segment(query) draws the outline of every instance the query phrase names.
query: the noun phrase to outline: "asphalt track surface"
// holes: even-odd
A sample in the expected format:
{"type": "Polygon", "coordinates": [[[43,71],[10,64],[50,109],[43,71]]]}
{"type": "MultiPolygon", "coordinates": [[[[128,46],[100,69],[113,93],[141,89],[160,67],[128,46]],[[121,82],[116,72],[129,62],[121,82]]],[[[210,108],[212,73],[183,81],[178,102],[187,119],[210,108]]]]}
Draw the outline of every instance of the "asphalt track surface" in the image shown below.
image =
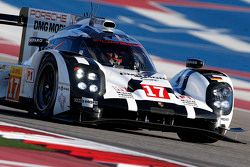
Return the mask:
{"type": "MultiPolygon", "coordinates": [[[[225,166],[240,167],[249,166],[250,162],[249,156],[250,154],[250,132],[248,131],[241,133],[234,134],[230,132],[226,135],[248,143],[246,144],[238,144],[221,141],[219,141],[213,144],[200,144],[184,142],[180,141],[175,133],[166,133],[145,130],[141,131],[109,130],[98,129],[91,127],[85,127],[78,125],[68,124],[64,122],[52,121],[47,121],[37,120],[29,117],[27,113],[18,111],[17,110],[0,106],[0,121],[6,122],[47,131],[93,141],[133,150],[164,158],[166,158],[198,166],[218,166],[222,167],[225,166]]],[[[235,113],[231,127],[241,127],[247,130],[250,128],[249,119],[250,121],[250,113],[242,111],[235,111],[235,113]]]]}

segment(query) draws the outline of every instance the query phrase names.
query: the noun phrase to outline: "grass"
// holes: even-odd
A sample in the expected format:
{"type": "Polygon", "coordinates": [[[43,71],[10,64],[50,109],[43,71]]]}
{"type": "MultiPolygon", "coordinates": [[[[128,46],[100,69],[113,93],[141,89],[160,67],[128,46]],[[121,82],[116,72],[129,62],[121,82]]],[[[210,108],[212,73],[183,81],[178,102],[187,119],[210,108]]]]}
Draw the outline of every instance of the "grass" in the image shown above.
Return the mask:
{"type": "Polygon", "coordinates": [[[9,147],[16,148],[27,149],[41,151],[51,151],[51,150],[46,148],[42,146],[30,144],[27,144],[19,140],[8,139],[0,137],[0,146],[9,147]]]}

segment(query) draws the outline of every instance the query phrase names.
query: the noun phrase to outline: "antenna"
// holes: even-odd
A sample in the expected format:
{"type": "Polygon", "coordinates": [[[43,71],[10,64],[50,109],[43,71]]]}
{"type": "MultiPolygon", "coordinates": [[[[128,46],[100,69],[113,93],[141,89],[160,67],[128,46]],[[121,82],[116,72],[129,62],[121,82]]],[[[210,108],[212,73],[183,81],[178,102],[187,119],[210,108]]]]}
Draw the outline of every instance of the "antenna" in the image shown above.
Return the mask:
{"type": "Polygon", "coordinates": [[[96,16],[99,9],[100,3],[98,3],[97,2],[96,7],[94,14],[96,16]]]}
{"type": "Polygon", "coordinates": [[[98,2],[96,9],[95,6],[93,4],[92,0],[90,4],[91,5],[91,9],[89,17],[90,19],[89,25],[93,26],[92,25],[94,24],[94,20],[96,19],[96,15],[99,8],[99,4],[98,2]]]}
{"type": "Polygon", "coordinates": [[[93,5],[93,1],[91,1],[91,7],[90,18],[95,18],[97,13],[99,9],[100,4],[97,2],[97,5],[96,3],[94,4],[93,5]]]}
{"type": "Polygon", "coordinates": [[[93,18],[94,17],[93,12],[93,2],[91,0],[91,8],[90,17],[93,18]]]}

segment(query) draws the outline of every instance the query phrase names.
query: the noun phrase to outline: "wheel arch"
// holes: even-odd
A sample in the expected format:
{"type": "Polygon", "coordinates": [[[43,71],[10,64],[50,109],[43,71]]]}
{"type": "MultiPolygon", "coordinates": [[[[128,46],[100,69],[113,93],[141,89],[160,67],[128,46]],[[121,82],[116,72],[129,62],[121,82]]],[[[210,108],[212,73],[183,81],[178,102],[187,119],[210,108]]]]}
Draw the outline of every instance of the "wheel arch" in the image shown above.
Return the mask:
{"type": "MultiPolygon", "coordinates": [[[[29,66],[33,68],[35,73],[34,80],[36,80],[37,75],[40,65],[45,57],[46,55],[50,55],[54,57],[56,61],[58,73],[58,87],[56,99],[53,112],[53,115],[59,114],[59,113],[70,110],[70,85],[69,74],[67,66],[65,61],[63,57],[58,51],[54,50],[44,50],[35,54],[27,61],[24,64],[29,66]]],[[[32,86],[25,89],[28,89],[24,92],[27,92],[26,96],[33,99],[34,90],[35,82],[32,86]]]]}
{"type": "MultiPolygon", "coordinates": [[[[186,87],[184,91],[191,96],[195,98],[204,102],[205,103],[211,108],[208,104],[209,99],[208,101],[209,95],[208,97],[209,92],[207,91],[211,91],[211,86],[215,85],[219,85],[226,84],[228,85],[232,88],[232,92],[234,96],[234,91],[232,82],[228,75],[224,74],[224,73],[212,70],[202,69],[193,69],[193,73],[188,77],[188,79],[186,87]]],[[[217,127],[220,127],[228,129],[232,119],[234,106],[234,100],[232,100],[232,106],[231,111],[226,114],[222,113],[218,114],[218,118],[217,127]]],[[[217,112],[215,111],[213,110],[213,112],[217,112]]]]}

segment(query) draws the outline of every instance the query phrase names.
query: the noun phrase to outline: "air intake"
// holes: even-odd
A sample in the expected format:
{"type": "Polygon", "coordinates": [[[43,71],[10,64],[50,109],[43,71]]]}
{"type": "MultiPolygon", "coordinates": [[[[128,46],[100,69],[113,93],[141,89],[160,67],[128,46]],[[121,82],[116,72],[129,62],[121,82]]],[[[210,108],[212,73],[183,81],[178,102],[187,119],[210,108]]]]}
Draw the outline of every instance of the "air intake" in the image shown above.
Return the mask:
{"type": "Polygon", "coordinates": [[[115,26],[116,26],[114,22],[110,21],[105,21],[103,25],[104,27],[109,28],[115,28],[115,26]]]}

